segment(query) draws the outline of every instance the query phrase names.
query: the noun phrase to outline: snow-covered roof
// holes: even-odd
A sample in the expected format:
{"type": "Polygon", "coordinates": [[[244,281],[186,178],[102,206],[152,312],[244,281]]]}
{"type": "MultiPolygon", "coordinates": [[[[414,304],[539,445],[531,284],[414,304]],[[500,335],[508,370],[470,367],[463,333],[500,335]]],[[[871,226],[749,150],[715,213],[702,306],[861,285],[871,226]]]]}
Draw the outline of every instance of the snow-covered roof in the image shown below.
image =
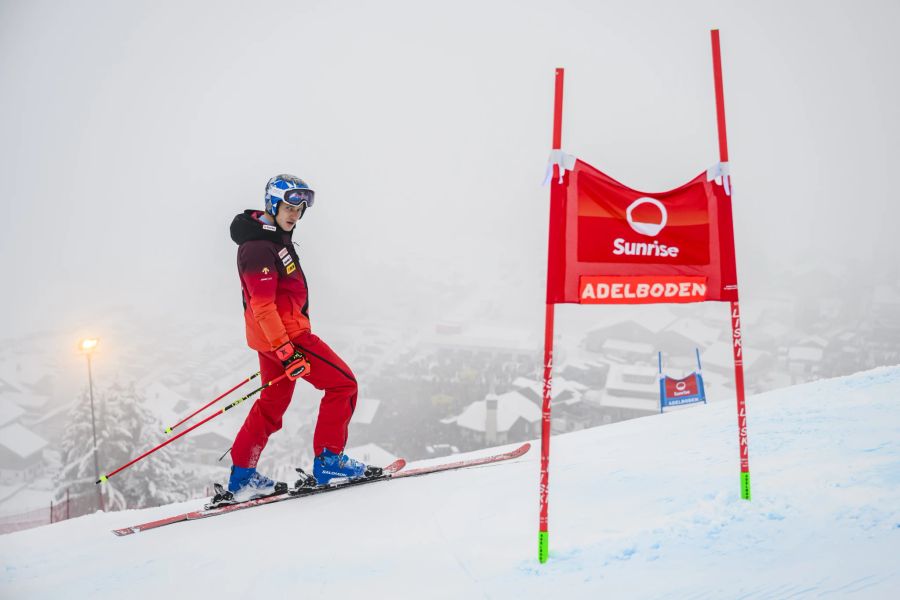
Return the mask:
{"type": "Polygon", "coordinates": [[[29,457],[38,452],[48,445],[48,442],[17,422],[0,429],[0,445],[8,449],[18,456],[24,459],[29,457]]]}
{"type": "Polygon", "coordinates": [[[561,371],[569,367],[581,370],[588,370],[592,368],[603,368],[604,364],[601,360],[595,357],[588,358],[568,356],[565,360],[565,362],[561,362],[554,365],[554,371],[561,371]]]}
{"type": "Polygon", "coordinates": [[[352,422],[356,424],[371,424],[373,421],[382,401],[377,399],[369,398],[358,398],[352,419],[352,422]]]}
{"type": "Polygon", "coordinates": [[[810,336],[801,340],[799,344],[801,346],[812,346],[822,348],[826,348],[829,344],[828,340],[820,336],[810,336]]]}
{"type": "Polygon", "coordinates": [[[0,427],[7,425],[7,424],[15,421],[26,412],[16,403],[5,397],[0,397],[0,427]]]}
{"type": "Polygon", "coordinates": [[[639,316],[633,319],[637,323],[646,329],[654,333],[658,333],[662,331],[673,322],[676,318],[668,308],[663,305],[646,305],[639,308],[639,316]]]}
{"type": "Polygon", "coordinates": [[[664,331],[676,333],[688,339],[699,346],[706,346],[710,345],[718,340],[723,330],[719,328],[708,326],[696,319],[692,318],[682,318],[670,324],[664,331]]]}
{"type": "Polygon", "coordinates": [[[601,400],[601,405],[607,407],[622,408],[634,410],[639,410],[651,412],[659,412],[659,407],[658,392],[656,399],[620,396],[613,393],[605,393],[601,400]]]}
{"type": "Polygon", "coordinates": [[[203,405],[203,402],[197,401],[191,402],[179,393],[158,381],[153,381],[140,391],[147,401],[147,406],[155,416],[161,420],[167,426],[173,424],[197,408],[203,405]],[[192,408],[185,414],[180,414],[176,409],[179,404],[188,406],[192,408]]]}
{"type": "Polygon", "coordinates": [[[344,450],[345,454],[364,463],[383,467],[397,460],[397,457],[374,443],[369,443],[364,445],[348,448],[344,450]]]}
{"type": "MultiPolygon", "coordinates": [[[[704,368],[709,365],[721,368],[734,368],[733,350],[731,342],[718,342],[701,351],[701,356],[702,364],[704,368]]],[[[745,346],[743,348],[743,365],[745,370],[749,370],[762,358],[768,354],[745,346]]]]}
{"type": "Polygon", "coordinates": [[[0,395],[11,393],[20,393],[21,391],[20,389],[8,381],[0,377],[0,395]]]}
{"type": "Polygon", "coordinates": [[[67,413],[75,407],[79,401],[76,397],[64,403],[59,405],[51,410],[42,412],[40,417],[33,421],[29,421],[29,425],[33,426],[44,423],[53,419],[61,414],[67,413]]]}
{"type": "Polygon", "coordinates": [[[803,361],[808,362],[818,362],[822,360],[823,356],[823,349],[818,347],[810,346],[797,346],[789,348],[788,355],[789,360],[803,361]]]}
{"type": "MultiPolygon", "coordinates": [[[[497,401],[497,432],[507,432],[518,419],[522,418],[531,423],[541,420],[541,410],[537,405],[517,391],[512,391],[495,397],[497,401]]],[[[455,423],[464,428],[482,432],[486,431],[486,420],[487,416],[486,399],[471,403],[459,416],[443,420],[444,423],[455,423]]]]}
{"type": "Polygon", "coordinates": [[[622,352],[626,352],[638,354],[645,354],[649,356],[654,354],[654,349],[651,344],[631,342],[609,338],[604,341],[602,347],[602,351],[622,352]]]}
{"type": "MultiPolygon", "coordinates": [[[[794,302],[793,298],[787,296],[782,297],[769,297],[748,303],[741,303],[740,310],[741,314],[741,318],[744,323],[753,323],[757,326],[761,324],[758,320],[769,311],[780,315],[789,314],[792,309],[794,302]]],[[[712,305],[716,303],[708,303],[712,305]]]]}
{"type": "Polygon", "coordinates": [[[782,339],[790,332],[790,328],[782,323],[775,321],[762,323],[754,326],[754,331],[757,331],[762,334],[777,340],[782,339]]]}
{"type": "Polygon", "coordinates": [[[614,394],[618,391],[628,394],[638,393],[642,395],[658,397],[659,389],[658,368],[642,365],[611,365],[606,383],[607,394],[614,394]]]}
{"type": "MultiPolygon", "coordinates": [[[[588,389],[586,385],[560,377],[554,377],[552,381],[551,390],[551,399],[555,399],[561,394],[567,391],[577,395],[588,389]]],[[[512,382],[514,386],[519,388],[528,389],[535,393],[539,398],[543,398],[543,383],[523,377],[518,377],[512,382]]]]}
{"type": "Polygon", "coordinates": [[[11,392],[0,393],[0,398],[8,400],[25,409],[39,409],[45,405],[49,400],[49,396],[39,394],[27,391],[19,392],[11,392]]]}

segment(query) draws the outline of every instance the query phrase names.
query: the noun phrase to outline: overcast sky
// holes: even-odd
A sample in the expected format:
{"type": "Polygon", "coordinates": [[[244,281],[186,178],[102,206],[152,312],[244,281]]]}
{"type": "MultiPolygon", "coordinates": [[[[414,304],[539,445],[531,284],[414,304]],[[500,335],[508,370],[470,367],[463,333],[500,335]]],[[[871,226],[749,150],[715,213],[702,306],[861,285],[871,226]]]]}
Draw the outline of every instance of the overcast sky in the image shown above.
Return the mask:
{"type": "MultiPolygon", "coordinates": [[[[0,242],[2,337],[91,322],[111,306],[188,322],[200,314],[232,315],[241,329],[239,290],[228,226],[237,211],[262,207],[266,179],[287,171],[305,178],[318,193],[294,237],[313,288],[313,320],[380,315],[381,306],[410,293],[403,281],[460,280],[477,286],[503,276],[513,265],[534,295],[509,294],[509,305],[533,305],[541,316],[546,263],[548,189],[540,187],[551,138],[554,67],[566,67],[563,148],[632,187],[652,192],[679,186],[718,160],[709,30],[721,28],[739,277],[745,297],[768,289],[771,267],[849,266],[875,281],[900,257],[895,231],[900,216],[894,174],[900,161],[899,2],[561,2],[97,2],[2,1],[0,5],[0,242]]],[[[436,291],[433,298],[416,291],[423,303],[453,306],[436,291]]]]}

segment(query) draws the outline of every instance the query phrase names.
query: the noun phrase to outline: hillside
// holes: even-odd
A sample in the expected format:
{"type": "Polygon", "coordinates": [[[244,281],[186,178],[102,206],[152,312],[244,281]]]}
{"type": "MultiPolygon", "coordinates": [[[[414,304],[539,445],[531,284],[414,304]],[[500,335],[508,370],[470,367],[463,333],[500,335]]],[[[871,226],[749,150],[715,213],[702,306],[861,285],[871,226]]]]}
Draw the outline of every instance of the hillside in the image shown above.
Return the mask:
{"type": "Polygon", "coordinates": [[[900,366],[770,392],[748,399],[753,502],[739,500],[736,419],[732,403],[714,404],[555,437],[552,443],[550,506],[551,560],[544,567],[536,563],[538,444],[518,462],[362,487],[118,538],[109,530],[194,508],[197,501],[151,509],[94,515],[0,537],[0,598],[242,598],[246,597],[413,598],[812,598],[824,597],[891,598],[900,585],[900,366]]]}

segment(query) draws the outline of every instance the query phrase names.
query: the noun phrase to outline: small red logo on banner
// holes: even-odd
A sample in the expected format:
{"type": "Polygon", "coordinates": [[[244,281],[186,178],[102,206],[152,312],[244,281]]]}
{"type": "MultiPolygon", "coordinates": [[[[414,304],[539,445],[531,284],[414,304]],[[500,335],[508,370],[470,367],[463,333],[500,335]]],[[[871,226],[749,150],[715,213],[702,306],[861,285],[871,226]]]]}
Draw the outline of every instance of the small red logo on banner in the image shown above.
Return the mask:
{"type": "Polygon", "coordinates": [[[686,396],[697,396],[699,393],[699,388],[697,381],[696,374],[693,374],[681,380],[677,380],[667,377],[665,379],[666,394],[667,398],[678,398],[686,396]]]}
{"type": "Polygon", "coordinates": [[[633,276],[629,277],[595,276],[581,276],[579,287],[579,302],[583,304],[631,304],[704,302],[707,298],[707,281],[705,277],[674,276],[633,276]]]}

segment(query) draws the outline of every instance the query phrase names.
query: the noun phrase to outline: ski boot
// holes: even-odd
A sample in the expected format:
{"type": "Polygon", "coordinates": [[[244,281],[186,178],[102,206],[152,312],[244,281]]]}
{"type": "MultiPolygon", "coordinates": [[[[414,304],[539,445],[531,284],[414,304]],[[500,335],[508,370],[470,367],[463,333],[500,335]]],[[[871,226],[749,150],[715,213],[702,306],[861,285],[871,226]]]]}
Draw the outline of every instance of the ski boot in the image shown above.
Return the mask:
{"type": "Polygon", "coordinates": [[[258,472],[253,468],[244,468],[233,465],[227,491],[217,484],[216,489],[216,495],[213,499],[212,504],[228,504],[238,503],[275,494],[286,493],[287,485],[281,482],[276,482],[258,472]]]}
{"type": "Polygon", "coordinates": [[[326,449],[314,458],[313,475],[320,486],[341,483],[361,479],[368,479],[382,476],[382,468],[369,466],[342,453],[337,454],[326,449]]]}

